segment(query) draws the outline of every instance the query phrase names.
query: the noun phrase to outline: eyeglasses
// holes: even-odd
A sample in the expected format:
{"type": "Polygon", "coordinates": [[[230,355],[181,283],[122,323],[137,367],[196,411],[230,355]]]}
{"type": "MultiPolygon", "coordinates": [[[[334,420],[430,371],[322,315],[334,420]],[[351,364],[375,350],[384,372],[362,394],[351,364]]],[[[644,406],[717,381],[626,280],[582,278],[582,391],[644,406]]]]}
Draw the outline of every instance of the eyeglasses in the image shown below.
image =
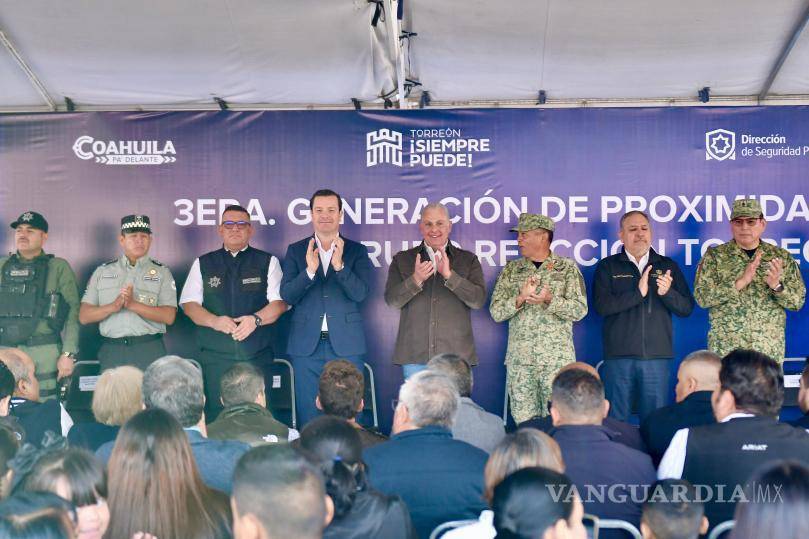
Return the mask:
{"type": "Polygon", "coordinates": [[[746,225],[749,227],[754,227],[758,222],[760,218],[738,218],[730,221],[735,226],[740,227],[746,225]]]}
{"type": "Polygon", "coordinates": [[[221,223],[225,229],[230,230],[236,229],[241,230],[248,228],[252,224],[248,221],[225,221],[221,223]]]}

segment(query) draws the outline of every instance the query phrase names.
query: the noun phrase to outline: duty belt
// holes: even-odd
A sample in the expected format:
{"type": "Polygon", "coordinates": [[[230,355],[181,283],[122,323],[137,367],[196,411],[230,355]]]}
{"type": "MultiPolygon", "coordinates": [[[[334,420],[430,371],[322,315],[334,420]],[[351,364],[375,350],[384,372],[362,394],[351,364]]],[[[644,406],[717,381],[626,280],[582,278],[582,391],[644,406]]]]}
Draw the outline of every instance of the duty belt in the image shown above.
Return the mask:
{"type": "Polygon", "coordinates": [[[156,334],[152,334],[137,336],[114,338],[102,337],[102,341],[104,344],[125,345],[135,345],[162,339],[163,335],[161,332],[156,334]]]}
{"type": "MultiPolygon", "coordinates": [[[[54,344],[61,345],[61,339],[59,335],[51,333],[52,334],[34,335],[24,342],[18,344],[15,346],[30,346],[28,347],[54,344]]],[[[0,345],[6,345],[3,341],[3,335],[0,331],[0,345]]]]}

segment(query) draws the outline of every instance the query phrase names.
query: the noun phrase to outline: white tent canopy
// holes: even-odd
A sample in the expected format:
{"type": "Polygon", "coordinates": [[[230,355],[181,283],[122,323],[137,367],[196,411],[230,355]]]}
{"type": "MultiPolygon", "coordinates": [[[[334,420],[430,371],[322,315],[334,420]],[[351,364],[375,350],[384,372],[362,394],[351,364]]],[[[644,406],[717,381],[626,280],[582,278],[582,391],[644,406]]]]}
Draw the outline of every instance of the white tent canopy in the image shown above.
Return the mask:
{"type": "Polygon", "coordinates": [[[809,32],[803,32],[809,12],[807,1],[683,0],[676,2],[564,0],[284,0],[146,0],[141,2],[109,1],[0,0],[0,110],[61,110],[74,105],[77,110],[108,109],[318,107],[382,106],[386,97],[392,106],[491,104],[536,104],[542,90],[548,104],[671,102],[681,104],[699,103],[698,90],[709,86],[711,104],[734,101],[752,103],[809,102],[809,32]]]}

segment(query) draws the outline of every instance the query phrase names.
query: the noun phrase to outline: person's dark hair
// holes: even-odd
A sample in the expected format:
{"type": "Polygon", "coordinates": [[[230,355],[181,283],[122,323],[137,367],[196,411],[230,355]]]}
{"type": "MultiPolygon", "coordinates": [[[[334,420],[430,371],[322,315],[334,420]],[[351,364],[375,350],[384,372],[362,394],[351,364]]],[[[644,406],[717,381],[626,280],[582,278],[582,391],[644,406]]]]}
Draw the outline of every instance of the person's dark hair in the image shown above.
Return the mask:
{"type": "Polygon", "coordinates": [[[12,395],[16,387],[15,379],[13,374],[7,366],[2,362],[0,362],[0,400],[4,399],[12,395]]]}
{"type": "Polygon", "coordinates": [[[183,428],[191,427],[197,424],[202,417],[204,406],[204,397],[202,371],[189,361],[178,356],[170,355],[158,359],[148,367],[144,373],[142,390],[144,403],[147,408],[159,408],[168,412],[178,420],[183,428]]]}
{"type": "Polygon", "coordinates": [[[139,412],[123,425],[116,440],[108,463],[110,524],[107,536],[113,538],[131,538],[136,532],[147,532],[159,538],[187,537],[198,539],[218,537],[230,527],[229,507],[225,496],[207,487],[201,479],[187,436],[176,419],[165,410],[154,408],[139,412]]]}
{"type": "Polygon", "coordinates": [[[320,538],[325,524],[326,508],[323,481],[320,471],[302,455],[286,445],[273,444],[255,447],[243,455],[238,462],[234,474],[232,499],[239,517],[250,513],[274,537],[294,537],[299,539],[320,538]]]}
{"type": "Polygon", "coordinates": [[[7,539],[75,539],[75,511],[72,505],[55,494],[48,492],[20,492],[0,503],[0,537],[7,539]]]}
{"type": "Polygon", "coordinates": [[[7,425],[0,424],[0,499],[4,498],[8,495],[10,488],[10,481],[7,481],[6,474],[10,468],[9,464],[16,454],[20,446],[20,441],[17,434],[7,425]]]}
{"type": "Polygon", "coordinates": [[[583,369],[569,369],[561,372],[555,377],[552,383],[552,391],[551,398],[552,406],[558,408],[562,413],[577,417],[588,417],[593,416],[601,412],[605,395],[603,383],[599,379],[583,369]]]}
{"type": "Polygon", "coordinates": [[[809,359],[807,359],[806,365],[805,365],[801,375],[801,381],[805,387],[809,388],[809,359]]]}
{"type": "Polygon", "coordinates": [[[233,406],[248,403],[254,403],[259,393],[264,390],[265,384],[264,375],[255,367],[249,363],[245,362],[238,362],[231,367],[225,372],[220,381],[220,392],[223,403],[225,407],[233,406]]]}
{"type": "Polygon", "coordinates": [[[736,404],[736,408],[757,415],[777,417],[782,405],[784,396],[783,375],[779,364],[767,355],[753,350],[736,349],[725,356],[722,360],[722,365],[719,375],[721,390],[728,390],[733,394],[736,404]]]}
{"type": "Polygon", "coordinates": [[[338,206],[338,211],[342,211],[342,199],[339,194],[334,191],[330,189],[320,189],[315,192],[310,198],[309,205],[310,210],[314,209],[313,208],[314,201],[316,197],[329,197],[333,196],[337,198],[338,206]]]}
{"type": "Polygon", "coordinates": [[[689,481],[680,479],[664,479],[656,482],[652,485],[647,499],[643,506],[642,513],[642,519],[654,534],[656,539],[695,539],[699,538],[704,512],[704,505],[699,499],[695,488],[689,481]]]}
{"type": "Polygon", "coordinates": [[[326,492],[334,502],[334,518],[338,519],[350,511],[358,492],[367,488],[365,473],[365,466],[362,460],[362,445],[360,437],[356,429],[344,420],[336,417],[321,416],[308,423],[300,433],[301,447],[313,457],[324,476],[326,492]]]}
{"type": "Polygon", "coordinates": [[[364,376],[354,364],[346,360],[334,360],[326,363],[319,379],[318,397],[324,413],[346,419],[352,419],[356,416],[364,394],[364,376]]]}
{"type": "Polygon", "coordinates": [[[494,515],[494,524],[498,538],[515,539],[532,539],[543,536],[544,531],[561,519],[568,520],[572,514],[576,495],[574,486],[566,475],[545,468],[532,467],[519,470],[509,475],[495,487],[492,503],[494,515]]]}
{"type": "Polygon", "coordinates": [[[437,354],[426,363],[429,369],[436,370],[443,373],[449,377],[456,386],[461,397],[471,397],[473,382],[473,378],[472,367],[466,359],[458,355],[449,353],[437,354]]]}
{"type": "Polygon", "coordinates": [[[225,207],[220,217],[220,223],[225,218],[223,217],[226,212],[233,211],[248,214],[248,221],[250,215],[247,209],[240,205],[232,204],[225,207]]]}
{"type": "Polygon", "coordinates": [[[60,483],[69,487],[69,500],[77,507],[96,504],[100,498],[107,498],[107,483],[105,470],[101,462],[89,451],[79,448],[66,448],[46,454],[39,459],[26,479],[23,488],[27,491],[45,491],[57,494],[60,483]]]}
{"type": "Polygon", "coordinates": [[[749,503],[737,503],[735,515],[736,523],[732,535],[732,539],[759,539],[763,537],[771,537],[781,539],[804,539],[809,529],[809,467],[796,461],[781,461],[768,464],[758,470],[751,478],[746,487],[746,495],[749,503]]]}
{"type": "Polygon", "coordinates": [[[619,223],[619,229],[622,229],[624,222],[630,217],[634,215],[639,215],[644,217],[648,224],[652,223],[649,217],[645,212],[638,210],[634,210],[627,212],[621,216],[619,223]]]}
{"type": "Polygon", "coordinates": [[[553,243],[554,235],[554,231],[545,229],[548,235],[548,243],[551,244],[553,243]]]}

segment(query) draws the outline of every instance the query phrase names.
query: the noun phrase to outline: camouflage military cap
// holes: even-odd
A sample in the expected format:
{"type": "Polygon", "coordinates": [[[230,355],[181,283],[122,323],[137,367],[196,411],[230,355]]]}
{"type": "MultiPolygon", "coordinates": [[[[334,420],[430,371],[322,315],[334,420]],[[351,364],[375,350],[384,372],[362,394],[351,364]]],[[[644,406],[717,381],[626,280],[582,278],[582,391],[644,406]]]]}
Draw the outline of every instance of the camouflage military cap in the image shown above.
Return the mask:
{"type": "Polygon", "coordinates": [[[759,218],[763,216],[763,212],[759,201],[755,199],[738,199],[740,200],[735,200],[732,207],[731,220],[738,218],[759,218]]]}
{"type": "Polygon", "coordinates": [[[141,232],[151,233],[150,220],[148,216],[144,215],[129,215],[121,218],[121,234],[141,232]]]}
{"type": "Polygon", "coordinates": [[[522,213],[519,218],[517,227],[512,228],[511,231],[524,232],[539,229],[544,229],[550,231],[554,231],[555,227],[553,220],[546,216],[540,214],[522,213]]]}
{"type": "Polygon", "coordinates": [[[14,222],[10,223],[10,227],[15,229],[20,225],[28,225],[32,228],[40,230],[47,233],[49,228],[47,220],[45,219],[43,215],[37,212],[29,210],[21,214],[14,222]]]}

